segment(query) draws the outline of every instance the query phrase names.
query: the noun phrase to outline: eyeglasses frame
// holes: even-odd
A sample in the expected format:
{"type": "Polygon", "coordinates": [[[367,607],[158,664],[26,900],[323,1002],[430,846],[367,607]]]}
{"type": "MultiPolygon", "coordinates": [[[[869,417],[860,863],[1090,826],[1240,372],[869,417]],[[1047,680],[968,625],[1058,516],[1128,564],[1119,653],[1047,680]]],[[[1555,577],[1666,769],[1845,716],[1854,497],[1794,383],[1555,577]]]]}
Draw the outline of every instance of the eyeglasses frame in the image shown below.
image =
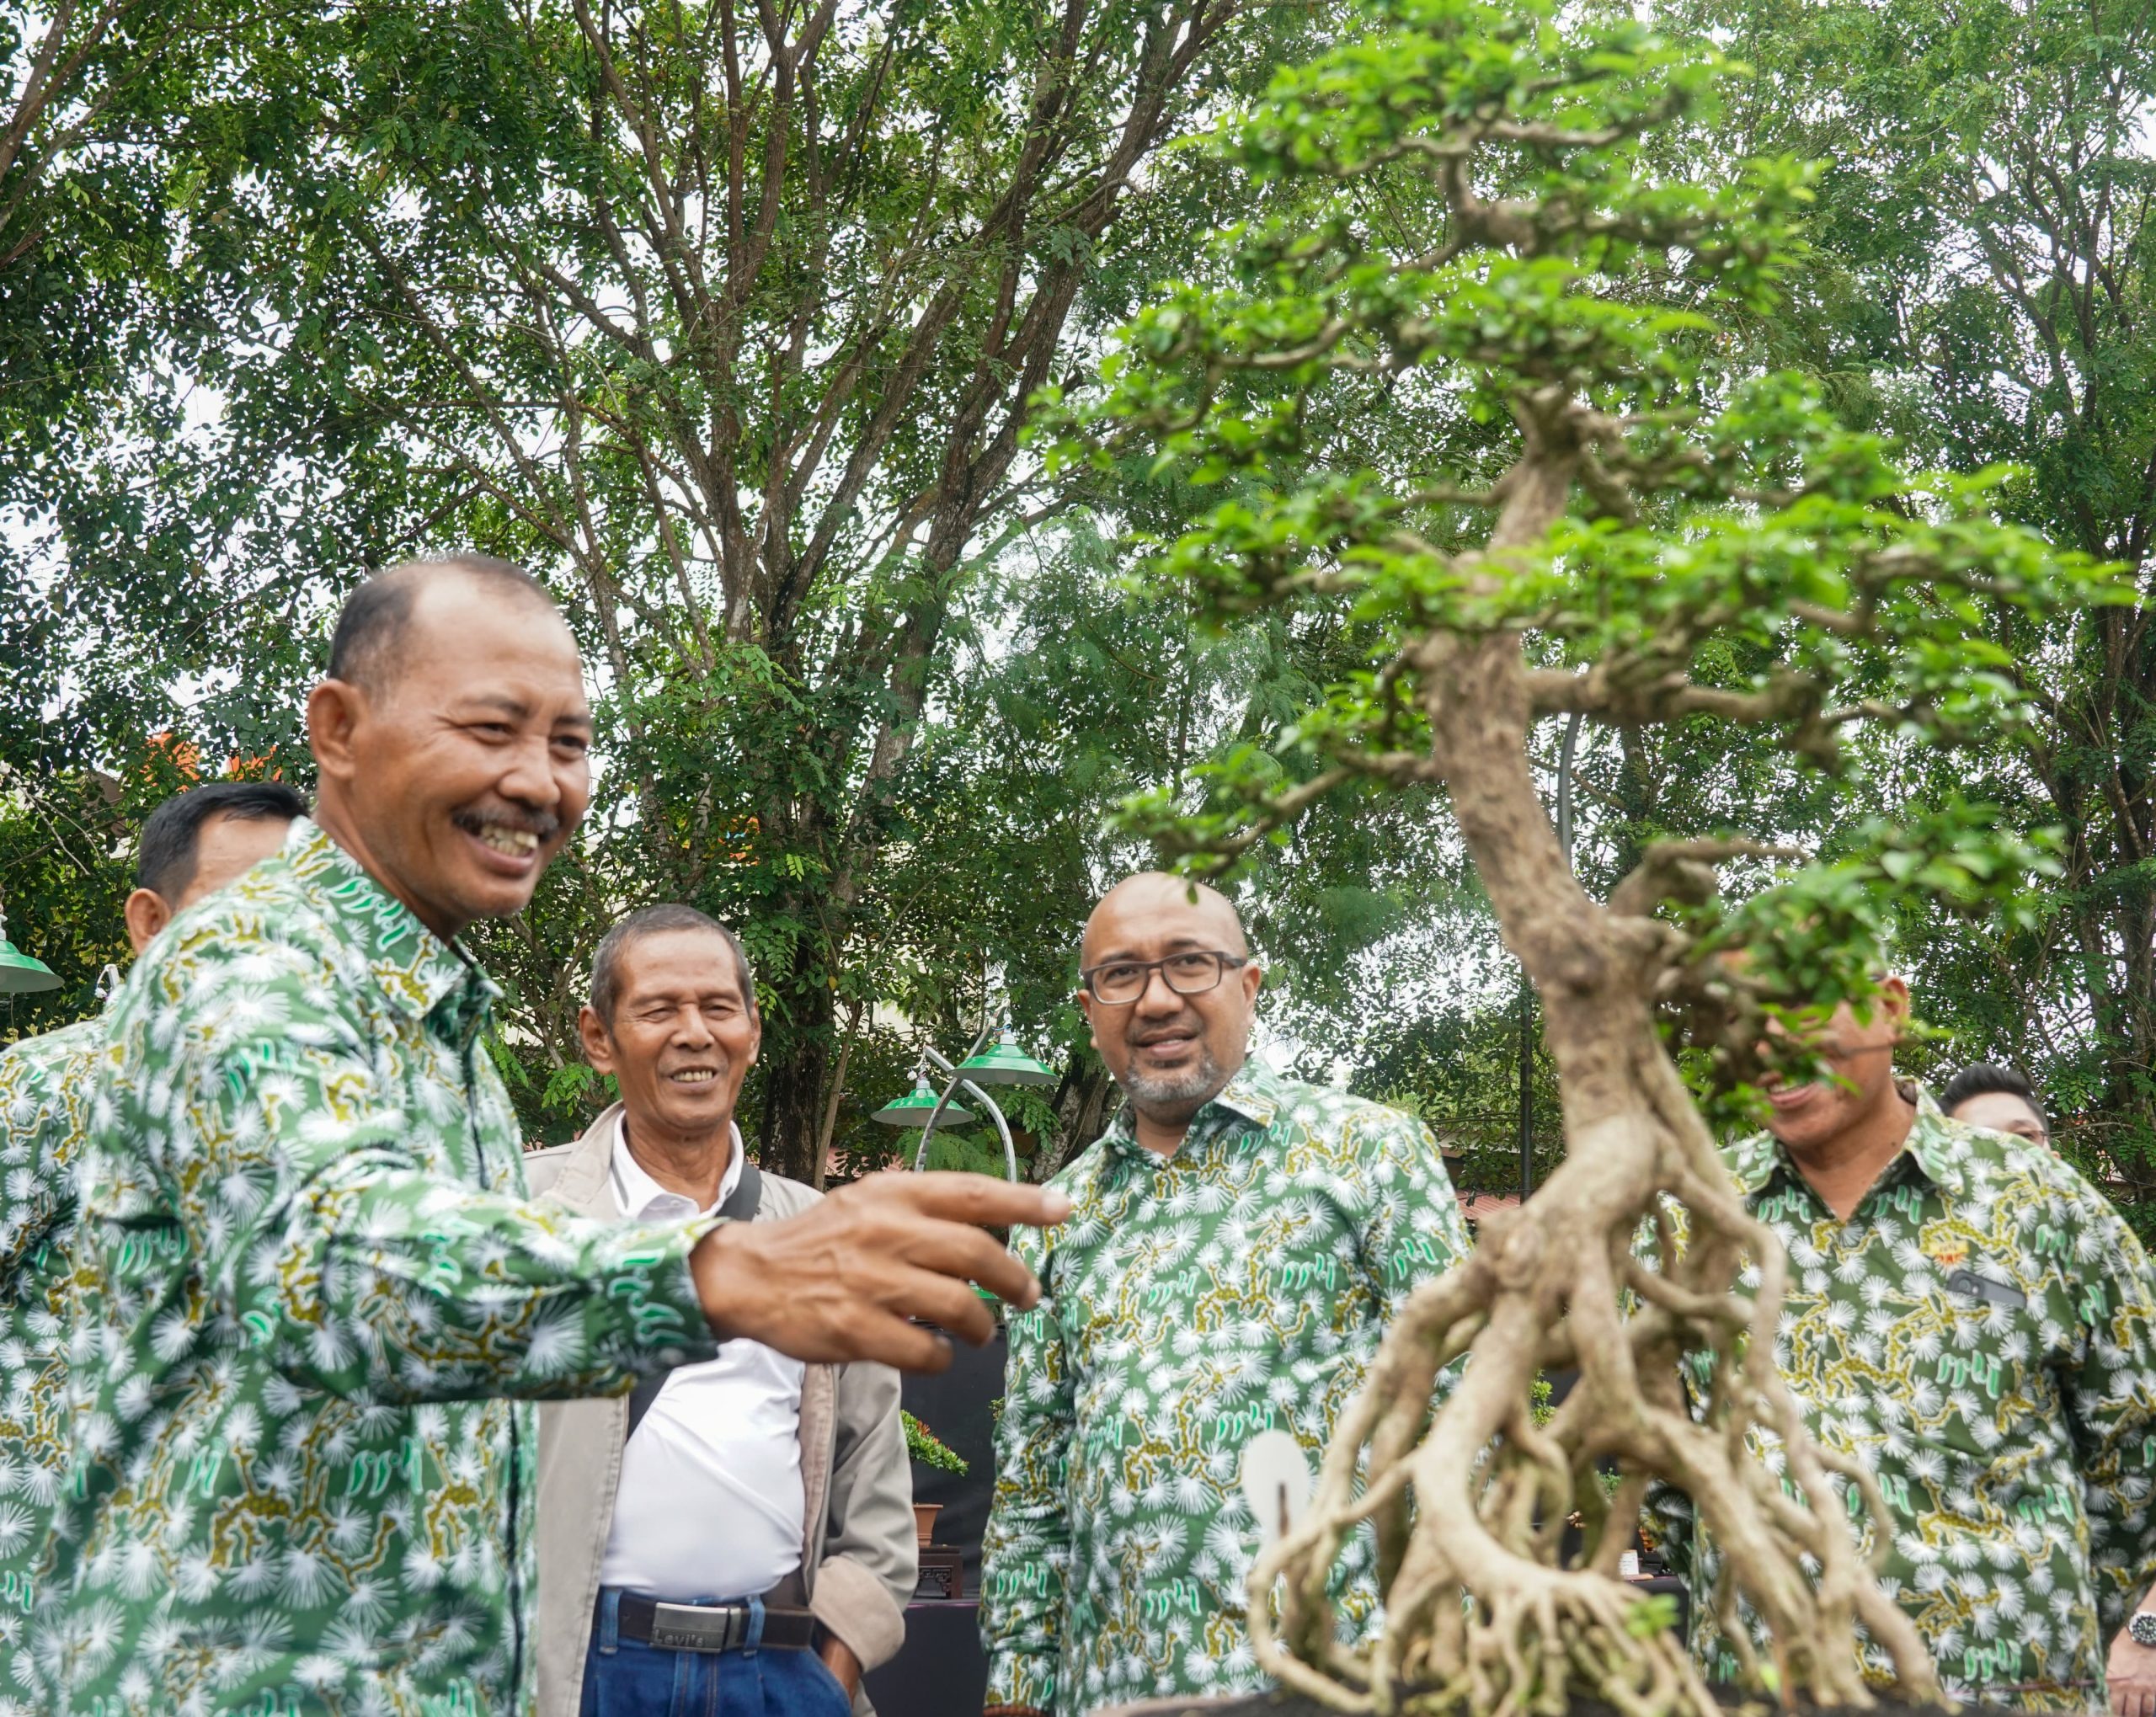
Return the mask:
{"type": "Polygon", "coordinates": [[[1091,968],[1082,968],[1079,974],[1081,987],[1097,1005],[1106,1006],[1132,1006],[1142,1000],[1151,984],[1153,973],[1159,973],[1171,994],[1184,997],[1208,994],[1221,986],[1228,972],[1251,964],[1252,956],[1234,956],[1219,950],[1184,949],[1155,961],[1117,960],[1104,962],[1091,968]],[[1178,990],[1166,976],[1164,967],[1171,962],[1196,955],[1209,956],[1215,963],[1216,976],[1211,984],[1195,990],[1178,990]],[[1094,982],[1097,973],[1109,965],[1138,967],[1146,974],[1137,993],[1125,1000],[1110,1000],[1100,995],[1094,982]]]}

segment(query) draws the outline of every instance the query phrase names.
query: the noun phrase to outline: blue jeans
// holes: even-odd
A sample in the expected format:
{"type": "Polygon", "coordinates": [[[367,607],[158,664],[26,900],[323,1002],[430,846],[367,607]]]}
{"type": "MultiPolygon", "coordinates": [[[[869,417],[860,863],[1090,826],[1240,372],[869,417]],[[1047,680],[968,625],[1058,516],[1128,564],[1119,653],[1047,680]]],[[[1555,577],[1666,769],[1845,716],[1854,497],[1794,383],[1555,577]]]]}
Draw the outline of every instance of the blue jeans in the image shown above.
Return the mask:
{"type": "Polygon", "coordinates": [[[811,1650],[769,1649],[704,1652],[656,1647],[619,1637],[614,1619],[619,1594],[603,1591],[586,1657],[581,1698],[581,1717],[847,1717],[852,1706],[839,1682],[811,1650]]]}

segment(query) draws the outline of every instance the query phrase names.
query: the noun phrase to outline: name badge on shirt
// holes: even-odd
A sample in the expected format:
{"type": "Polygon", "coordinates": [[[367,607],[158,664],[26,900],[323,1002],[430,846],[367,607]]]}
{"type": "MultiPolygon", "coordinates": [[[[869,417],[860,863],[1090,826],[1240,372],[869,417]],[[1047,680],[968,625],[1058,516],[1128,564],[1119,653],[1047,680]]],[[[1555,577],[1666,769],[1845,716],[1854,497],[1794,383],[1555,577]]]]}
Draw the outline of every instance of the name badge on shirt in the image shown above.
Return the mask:
{"type": "Polygon", "coordinates": [[[1955,1272],[1947,1277],[1945,1285],[1950,1292],[1983,1300],[2011,1309],[2025,1308],[2027,1302],[2025,1294],[2010,1285],[1981,1277],[1967,1268],[1955,1272]]]}

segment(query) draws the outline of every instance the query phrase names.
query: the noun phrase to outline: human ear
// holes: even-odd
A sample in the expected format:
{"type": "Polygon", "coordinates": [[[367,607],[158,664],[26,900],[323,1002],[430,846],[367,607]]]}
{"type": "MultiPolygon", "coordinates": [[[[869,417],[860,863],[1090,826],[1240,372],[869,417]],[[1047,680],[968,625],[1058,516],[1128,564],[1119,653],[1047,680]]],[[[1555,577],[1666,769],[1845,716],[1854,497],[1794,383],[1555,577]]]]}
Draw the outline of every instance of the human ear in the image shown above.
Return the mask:
{"type": "Polygon", "coordinates": [[[123,909],[123,918],[132,950],[138,957],[173,916],[172,909],[161,895],[150,889],[137,888],[128,896],[123,909]]]}
{"type": "Polygon", "coordinates": [[[356,771],[353,736],[366,711],[366,693],[355,684],[335,680],[325,680],[314,685],[307,701],[307,723],[310,746],[322,775],[338,780],[349,780],[356,771]]]}
{"type": "Polygon", "coordinates": [[[603,1076],[615,1072],[611,1033],[594,1009],[587,1005],[580,1009],[579,1021],[579,1036],[586,1061],[596,1073],[603,1076]]]}

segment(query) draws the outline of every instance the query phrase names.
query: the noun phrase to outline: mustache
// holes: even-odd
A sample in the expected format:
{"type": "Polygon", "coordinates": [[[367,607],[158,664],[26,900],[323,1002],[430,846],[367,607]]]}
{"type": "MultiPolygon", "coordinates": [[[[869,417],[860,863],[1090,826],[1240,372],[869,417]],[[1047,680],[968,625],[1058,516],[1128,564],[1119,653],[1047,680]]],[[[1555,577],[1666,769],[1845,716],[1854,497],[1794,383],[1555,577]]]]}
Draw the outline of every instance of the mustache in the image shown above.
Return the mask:
{"type": "Polygon", "coordinates": [[[505,809],[483,813],[462,809],[452,814],[452,823],[466,832],[478,836],[490,829],[510,829],[529,833],[543,843],[554,838],[563,827],[563,820],[552,813],[543,812],[522,812],[505,809]]]}
{"type": "Polygon", "coordinates": [[[1128,1041],[1140,1047],[1172,1037],[1203,1037],[1203,1021],[1193,1015],[1188,1020],[1172,1022],[1164,1026],[1155,1026],[1128,1033],[1128,1041]]]}

